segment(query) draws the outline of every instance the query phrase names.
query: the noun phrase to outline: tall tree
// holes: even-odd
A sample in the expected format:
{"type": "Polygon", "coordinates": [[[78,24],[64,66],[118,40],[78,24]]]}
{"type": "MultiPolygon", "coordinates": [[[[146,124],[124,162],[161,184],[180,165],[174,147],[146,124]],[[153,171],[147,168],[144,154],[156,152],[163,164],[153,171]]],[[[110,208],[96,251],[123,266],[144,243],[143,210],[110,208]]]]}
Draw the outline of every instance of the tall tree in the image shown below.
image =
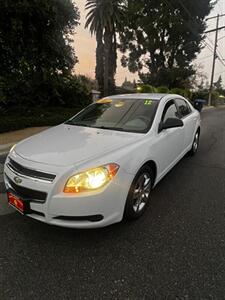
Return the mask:
{"type": "Polygon", "coordinates": [[[25,65],[34,71],[40,70],[44,68],[65,72],[70,71],[73,67],[77,60],[73,49],[70,45],[71,37],[74,27],[78,25],[79,15],[78,8],[73,4],[71,0],[35,0],[31,1],[25,0],[0,0],[0,51],[1,55],[0,66],[0,73],[7,72],[21,71],[21,67],[25,65]]]}
{"type": "Polygon", "coordinates": [[[217,91],[220,92],[223,90],[222,80],[222,76],[220,75],[217,81],[217,82],[214,83],[214,86],[217,91]]]}
{"type": "Polygon", "coordinates": [[[34,0],[30,1],[26,0],[0,0],[0,95],[4,95],[9,94],[8,98],[17,99],[11,94],[14,90],[14,95],[18,94],[18,99],[29,99],[37,102],[47,100],[50,81],[54,85],[57,81],[58,74],[69,75],[77,60],[74,50],[71,46],[71,35],[78,24],[79,20],[79,12],[77,6],[70,0],[34,0]]]}
{"type": "Polygon", "coordinates": [[[176,86],[181,87],[186,87],[189,83],[189,77],[195,73],[194,67],[191,63],[201,49],[201,43],[204,38],[204,32],[206,27],[205,18],[214,6],[211,0],[201,0],[197,1],[193,0],[164,0],[160,1],[156,0],[127,0],[127,22],[123,31],[120,35],[121,43],[120,49],[124,54],[122,60],[123,66],[128,67],[131,72],[139,72],[140,77],[144,83],[148,83],[157,86],[165,85],[171,88],[176,86]],[[142,72],[145,68],[146,72],[142,72]]]}
{"type": "Polygon", "coordinates": [[[117,45],[116,32],[120,31],[121,25],[121,20],[123,13],[123,5],[121,0],[87,0],[86,7],[88,11],[86,24],[85,27],[89,27],[91,34],[95,34],[97,43],[96,56],[96,78],[98,82],[100,91],[105,95],[112,93],[115,87],[115,76],[117,65],[117,45]]]}

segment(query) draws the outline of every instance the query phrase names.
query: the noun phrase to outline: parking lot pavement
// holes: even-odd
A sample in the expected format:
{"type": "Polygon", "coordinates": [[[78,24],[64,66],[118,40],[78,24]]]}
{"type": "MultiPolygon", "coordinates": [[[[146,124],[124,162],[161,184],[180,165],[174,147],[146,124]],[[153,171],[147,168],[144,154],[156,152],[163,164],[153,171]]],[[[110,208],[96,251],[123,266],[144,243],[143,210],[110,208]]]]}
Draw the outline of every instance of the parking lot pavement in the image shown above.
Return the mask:
{"type": "Polygon", "coordinates": [[[0,154],[0,192],[3,191],[4,191],[3,178],[3,174],[4,162],[6,158],[6,155],[2,155],[2,157],[0,154]]]}
{"type": "Polygon", "coordinates": [[[3,164],[0,163],[0,182],[4,181],[3,180],[3,164]]]}
{"type": "MultiPolygon", "coordinates": [[[[0,221],[0,299],[39,299],[172,299],[225,299],[225,293],[225,171],[225,109],[214,109],[203,112],[203,117],[200,150],[194,158],[186,157],[160,182],[152,193],[150,210],[140,219],[135,222],[127,223],[123,222],[106,228],[95,230],[78,230],[61,228],[47,225],[25,217],[7,208],[4,190],[1,184],[0,203],[1,210],[0,221]]],[[[4,158],[0,157],[1,171],[4,158]]]]}
{"type": "Polygon", "coordinates": [[[3,172],[4,162],[6,158],[6,155],[0,155],[0,216],[7,215],[15,212],[14,211],[11,207],[8,206],[7,202],[6,191],[5,186],[3,182],[3,172]]]}

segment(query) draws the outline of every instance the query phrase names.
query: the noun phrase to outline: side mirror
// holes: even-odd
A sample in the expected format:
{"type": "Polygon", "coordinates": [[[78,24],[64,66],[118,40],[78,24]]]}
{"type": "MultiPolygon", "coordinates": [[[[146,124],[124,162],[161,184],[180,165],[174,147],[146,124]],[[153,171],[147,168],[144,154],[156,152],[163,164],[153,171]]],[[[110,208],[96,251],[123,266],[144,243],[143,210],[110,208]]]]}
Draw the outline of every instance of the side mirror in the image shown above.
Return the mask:
{"type": "Polygon", "coordinates": [[[158,132],[161,132],[162,130],[172,128],[183,127],[184,125],[183,121],[177,118],[169,118],[165,121],[167,122],[162,123],[162,121],[159,125],[159,129],[158,132]]]}

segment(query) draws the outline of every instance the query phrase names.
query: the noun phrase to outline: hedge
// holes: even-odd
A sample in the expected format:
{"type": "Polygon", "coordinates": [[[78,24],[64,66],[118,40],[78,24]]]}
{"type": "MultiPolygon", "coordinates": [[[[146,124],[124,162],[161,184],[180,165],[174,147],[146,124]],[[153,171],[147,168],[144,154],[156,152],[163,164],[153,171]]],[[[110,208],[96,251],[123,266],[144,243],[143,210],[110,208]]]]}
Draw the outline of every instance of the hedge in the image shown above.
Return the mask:
{"type": "Polygon", "coordinates": [[[5,114],[1,114],[0,125],[0,133],[16,130],[23,129],[28,127],[51,126],[57,125],[67,120],[80,111],[83,107],[70,108],[58,107],[54,108],[50,107],[40,108],[33,109],[24,107],[24,109],[18,108],[17,112],[15,107],[12,111],[5,114]]]}

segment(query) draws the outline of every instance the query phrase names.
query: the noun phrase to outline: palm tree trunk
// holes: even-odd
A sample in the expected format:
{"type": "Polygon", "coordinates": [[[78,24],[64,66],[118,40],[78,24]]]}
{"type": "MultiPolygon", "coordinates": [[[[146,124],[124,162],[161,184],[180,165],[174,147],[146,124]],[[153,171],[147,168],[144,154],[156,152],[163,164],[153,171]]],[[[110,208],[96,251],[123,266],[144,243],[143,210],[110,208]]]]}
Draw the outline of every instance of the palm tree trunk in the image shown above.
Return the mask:
{"type": "Polygon", "coordinates": [[[114,94],[115,92],[115,77],[117,66],[117,48],[116,39],[116,35],[115,30],[112,36],[110,48],[110,60],[109,69],[110,67],[109,74],[109,92],[110,94],[114,94]]]}
{"type": "Polygon", "coordinates": [[[102,31],[100,31],[96,33],[97,46],[96,51],[96,71],[95,69],[96,75],[96,79],[98,83],[98,87],[102,97],[104,93],[104,46],[102,38],[103,38],[103,34],[102,31]]]}
{"type": "Polygon", "coordinates": [[[104,96],[108,96],[109,94],[109,79],[110,61],[110,49],[111,39],[111,35],[110,31],[106,28],[105,27],[104,40],[104,51],[105,55],[104,66],[104,96]]]}

